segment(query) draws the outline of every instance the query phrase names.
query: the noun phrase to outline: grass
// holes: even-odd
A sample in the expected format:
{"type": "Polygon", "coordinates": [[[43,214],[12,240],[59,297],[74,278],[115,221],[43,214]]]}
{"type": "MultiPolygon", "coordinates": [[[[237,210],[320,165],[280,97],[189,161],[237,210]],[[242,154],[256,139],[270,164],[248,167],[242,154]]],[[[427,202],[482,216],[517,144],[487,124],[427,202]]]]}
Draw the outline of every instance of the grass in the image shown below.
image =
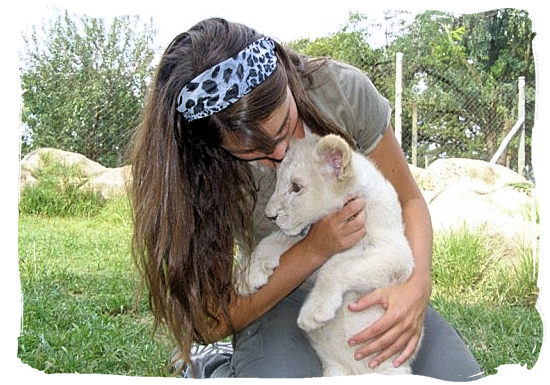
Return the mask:
{"type": "Polygon", "coordinates": [[[536,279],[538,271],[538,262],[533,263],[532,249],[520,245],[511,250],[503,245],[503,241],[493,235],[487,234],[482,227],[474,232],[464,229],[450,233],[436,235],[434,242],[433,271],[433,290],[431,302],[458,331],[465,340],[486,374],[496,374],[498,366],[505,364],[519,364],[531,369],[536,362],[542,344],[543,330],[542,320],[535,307],[538,294],[536,279]]]}
{"type": "Polygon", "coordinates": [[[95,216],[105,204],[105,200],[97,192],[81,188],[87,180],[80,166],[75,164],[70,166],[55,161],[51,155],[44,154],[40,156],[42,166],[31,173],[36,180],[38,185],[25,187],[21,193],[19,208],[20,214],[33,214],[49,216],[63,216],[67,217],[78,216],[95,216]]]}
{"type": "MultiPolygon", "coordinates": [[[[166,331],[161,329],[154,337],[152,329],[152,318],[145,298],[135,298],[135,289],[138,281],[129,251],[131,228],[129,208],[125,198],[95,202],[95,211],[82,215],[45,212],[20,212],[19,229],[19,263],[23,302],[22,330],[19,339],[18,355],[22,362],[47,373],[91,373],[165,377],[169,375],[166,364],[174,344],[166,331]]],[[[499,365],[517,363],[532,368],[537,359],[542,341],[542,321],[534,306],[538,295],[533,267],[532,252],[529,247],[503,248],[503,242],[480,229],[474,232],[464,229],[453,233],[437,235],[434,243],[432,304],[462,335],[485,372],[495,374],[499,365]]]]}
{"type": "Polygon", "coordinates": [[[145,298],[136,299],[135,288],[138,281],[129,254],[129,246],[131,227],[125,198],[111,201],[93,218],[70,218],[21,215],[19,223],[19,246],[20,274],[24,307],[18,355],[22,361],[37,369],[50,373],[86,373],[119,374],[138,376],[167,376],[166,361],[173,345],[170,339],[162,331],[154,338],[151,326],[152,320],[145,298]]]}
{"type": "Polygon", "coordinates": [[[543,335],[543,327],[541,319],[537,311],[532,307],[478,303],[463,303],[456,299],[450,299],[436,293],[432,298],[432,304],[457,330],[466,342],[485,374],[496,374],[500,365],[509,364],[519,364],[529,369],[533,367],[537,360],[541,347],[543,335]]]}

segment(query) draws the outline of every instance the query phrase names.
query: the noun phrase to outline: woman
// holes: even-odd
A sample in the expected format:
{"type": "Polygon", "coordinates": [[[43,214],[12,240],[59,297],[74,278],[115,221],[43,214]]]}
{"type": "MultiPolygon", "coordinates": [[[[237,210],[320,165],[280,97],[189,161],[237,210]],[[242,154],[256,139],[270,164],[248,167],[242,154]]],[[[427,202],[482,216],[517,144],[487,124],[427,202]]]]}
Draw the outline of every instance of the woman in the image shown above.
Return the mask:
{"type": "Polygon", "coordinates": [[[205,357],[196,361],[195,376],[277,377],[309,377],[322,375],[319,362],[303,333],[296,327],[296,316],[308,289],[301,283],[331,256],[352,246],[364,236],[364,200],[352,196],[345,207],[314,224],[306,237],[286,252],[266,285],[250,297],[239,297],[234,291],[232,279],[235,250],[239,249],[244,264],[255,244],[275,228],[262,213],[274,187],[276,166],[284,157],[291,138],[304,136],[304,125],[319,135],[334,133],[341,135],[355,148],[367,154],[396,189],[403,209],[403,218],[416,263],[415,271],[409,281],[399,286],[373,291],[349,306],[351,311],[360,311],[375,304],[383,305],[387,311],[380,320],[351,338],[348,343],[357,347],[355,359],[378,353],[366,365],[373,367],[399,352],[394,364],[398,366],[410,356],[417,346],[424,321],[425,336],[414,366],[415,373],[451,380],[477,379],[480,369],[453,329],[427,304],[431,290],[430,269],[432,234],[428,210],[390,127],[391,110],[388,101],[380,96],[368,78],[353,67],[329,60],[310,60],[300,57],[251,29],[222,19],[208,19],[176,37],[164,53],[151,87],[142,122],[135,136],[132,155],[134,228],[133,254],[148,287],[156,324],[166,321],[176,339],[185,362],[189,362],[192,343],[206,344],[234,334],[235,350],[232,355],[205,357]]]}

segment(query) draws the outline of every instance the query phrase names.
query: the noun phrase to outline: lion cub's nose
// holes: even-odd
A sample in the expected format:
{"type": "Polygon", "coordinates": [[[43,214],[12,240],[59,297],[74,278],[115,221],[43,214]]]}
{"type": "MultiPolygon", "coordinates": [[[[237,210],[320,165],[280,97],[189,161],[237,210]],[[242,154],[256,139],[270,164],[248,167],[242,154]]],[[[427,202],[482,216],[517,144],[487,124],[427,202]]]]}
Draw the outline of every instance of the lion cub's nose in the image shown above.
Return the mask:
{"type": "Polygon", "coordinates": [[[265,209],[264,213],[269,220],[274,221],[276,220],[279,215],[280,211],[279,207],[273,199],[273,196],[269,201],[265,209]]]}

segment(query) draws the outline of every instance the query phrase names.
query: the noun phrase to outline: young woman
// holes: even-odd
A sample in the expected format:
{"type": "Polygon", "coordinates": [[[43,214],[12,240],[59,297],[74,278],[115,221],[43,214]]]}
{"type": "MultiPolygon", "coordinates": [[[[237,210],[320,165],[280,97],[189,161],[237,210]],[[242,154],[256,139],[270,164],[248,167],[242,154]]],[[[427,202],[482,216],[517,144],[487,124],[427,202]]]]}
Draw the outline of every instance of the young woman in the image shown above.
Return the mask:
{"type": "Polygon", "coordinates": [[[432,232],[428,210],[390,126],[391,107],[360,70],[332,60],[311,60],[297,55],[272,40],[245,26],[220,19],[207,19],[176,37],[164,53],[151,86],[142,122],[135,135],[132,152],[133,178],[132,194],[134,219],[133,254],[146,282],[156,323],[166,322],[176,339],[185,362],[190,362],[190,349],[193,343],[204,344],[234,335],[234,352],[230,355],[203,357],[195,362],[194,376],[257,377],[309,377],[321,375],[320,363],[302,331],[296,325],[296,317],[308,288],[301,283],[331,256],[352,246],[364,236],[364,200],[352,196],[345,207],[314,224],[305,238],[287,251],[266,285],[250,297],[240,297],[234,291],[232,278],[236,248],[245,259],[258,241],[275,229],[263,213],[275,183],[275,168],[284,157],[291,137],[303,137],[305,126],[319,135],[334,133],[341,135],[356,149],[367,154],[396,189],[403,209],[403,218],[416,263],[415,271],[409,281],[399,286],[373,291],[349,306],[351,311],[360,311],[376,304],[384,306],[387,312],[380,320],[351,338],[348,343],[357,347],[354,360],[376,353],[375,358],[364,364],[373,367],[401,351],[394,363],[397,367],[411,355],[418,343],[423,323],[425,335],[414,365],[414,373],[450,380],[479,379],[480,369],[456,332],[427,304],[431,291],[430,267],[432,243],[432,232]]]}

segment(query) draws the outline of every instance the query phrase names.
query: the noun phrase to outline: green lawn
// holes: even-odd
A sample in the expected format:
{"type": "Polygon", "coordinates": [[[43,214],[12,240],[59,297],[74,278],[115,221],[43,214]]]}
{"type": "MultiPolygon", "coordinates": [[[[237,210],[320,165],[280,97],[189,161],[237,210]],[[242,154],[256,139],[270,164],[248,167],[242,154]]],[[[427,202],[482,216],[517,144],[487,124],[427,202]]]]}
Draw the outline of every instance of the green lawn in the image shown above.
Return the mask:
{"type": "Polygon", "coordinates": [[[125,202],[121,200],[107,203],[102,212],[94,218],[46,218],[22,215],[19,222],[19,251],[22,292],[24,302],[22,332],[19,341],[19,356],[22,361],[37,369],[50,373],[89,373],[120,374],[136,376],[165,376],[169,374],[166,367],[166,361],[173,346],[172,342],[161,333],[153,338],[152,319],[145,298],[138,299],[135,294],[138,280],[129,253],[131,227],[125,202]]]}
{"type": "Polygon", "coordinates": [[[532,248],[520,245],[511,246],[497,236],[488,234],[481,228],[476,233],[464,229],[448,234],[439,234],[435,236],[432,272],[433,280],[432,305],[458,330],[469,346],[485,373],[495,374],[497,366],[505,364],[521,364],[530,369],[536,362],[542,344],[543,330],[542,320],[535,307],[538,294],[536,282],[538,262],[533,263],[532,248]]]}
{"type": "MultiPolygon", "coordinates": [[[[24,308],[18,355],[22,362],[47,373],[93,373],[141,376],[169,376],[166,364],[174,344],[163,330],[153,336],[152,320],[145,297],[136,300],[135,291],[138,280],[129,253],[131,226],[128,209],[124,200],[109,200],[97,215],[90,217],[43,217],[21,213],[19,224],[19,262],[24,308]]],[[[432,303],[458,330],[465,339],[486,373],[495,373],[499,364],[518,363],[531,368],[537,359],[542,339],[542,322],[534,306],[538,292],[533,280],[529,249],[518,249],[516,256],[496,251],[489,237],[464,231],[450,236],[437,238],[434,251],[434,287],[432,303]],[[511,267],[509,259],[523,261],[511,267]]]]}

